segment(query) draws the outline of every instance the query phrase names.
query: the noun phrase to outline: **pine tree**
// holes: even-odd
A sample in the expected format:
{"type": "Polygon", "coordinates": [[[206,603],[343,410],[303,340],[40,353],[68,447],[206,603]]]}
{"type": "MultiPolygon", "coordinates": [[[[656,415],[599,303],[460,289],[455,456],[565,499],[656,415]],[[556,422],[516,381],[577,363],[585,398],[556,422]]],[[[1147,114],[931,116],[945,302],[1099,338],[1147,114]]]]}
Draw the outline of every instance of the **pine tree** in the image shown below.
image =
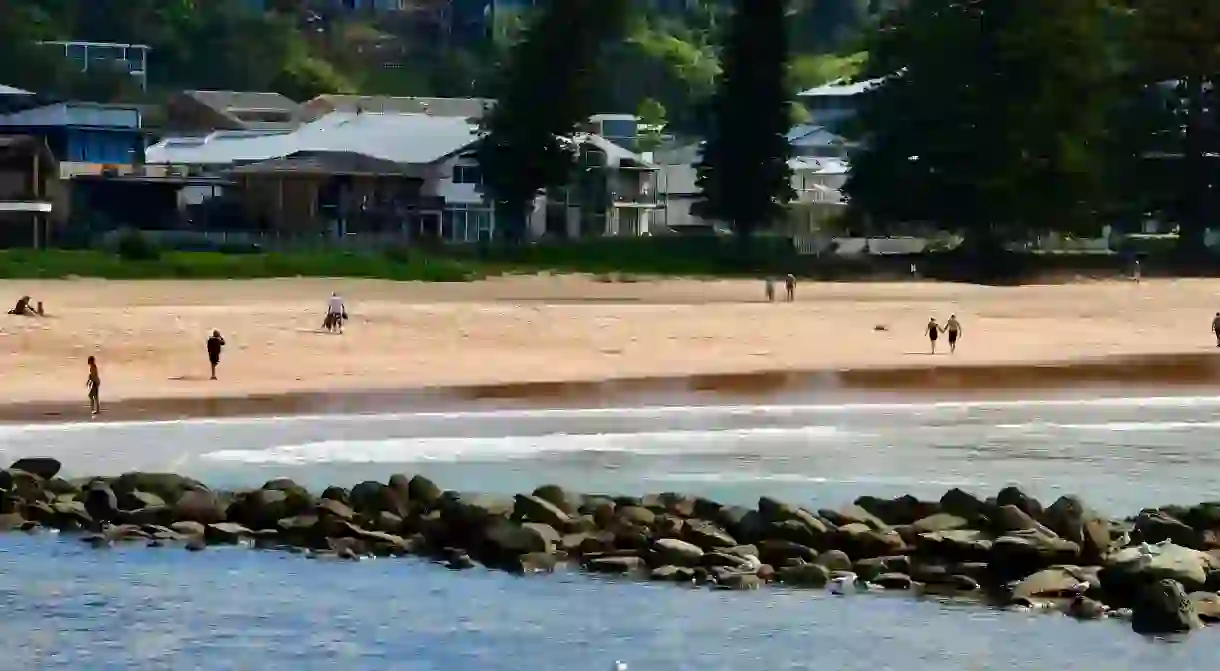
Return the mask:
{"type": "Polygon", "coordinates": [[[1114,90],[1104,22],[1105,0],[921,0],[892,11],[886,18],[866,66],[866,75],[883,81],[865,96],[856,124],[863,150],[853,158],[853,168],[846,189],[855,213],[881,225],[928,223],[964,234],[970,243],[991,251],[1003,242],[1047,230],[1092,232],[1098,229],[1097,211],[1103,196],[1102,145],[1114,90]]]}
{"type": "Polygon", "coordinates": [[[787,137],[790,126],[790,92],[787,80],[788,51],[785,18],[786,0],[737,0],[722,49],[722,74],[711,103],[709,130],[698,168],[698,184],[702,192],[700,210],[703,215],[728,223],[744,242],[757,230],[768,227],[782,216],[793,197],[788,161],[791,150],[787,137]]]}
{"type": "Polygon", "coordinates": [[[486,187],[497,208],[497,226],[506,240],[519,241],[525,238],[528,214],[537,195],[545,189],[567,183],[576,155],[566,139],[594,113],[599,60],[605,46],[625,33],[631,0],[548,0],[526,30],[521,41],[512,48],[495,92],[497,103],[484,121],[484,134],[476,151],[486,187]]]}

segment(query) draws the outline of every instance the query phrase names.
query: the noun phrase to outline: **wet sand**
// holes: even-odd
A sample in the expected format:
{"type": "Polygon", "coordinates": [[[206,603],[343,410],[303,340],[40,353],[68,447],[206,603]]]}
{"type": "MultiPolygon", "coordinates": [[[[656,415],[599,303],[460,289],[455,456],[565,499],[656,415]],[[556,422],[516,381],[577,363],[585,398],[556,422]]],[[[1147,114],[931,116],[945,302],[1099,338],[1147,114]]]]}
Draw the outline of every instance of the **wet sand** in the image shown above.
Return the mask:
{"type": "Polygon", "coordinates": [[[579,276],[528,276],[465,284],[428,284],[302,279],[214,282],[1,281],[0,297],[28,294],[47,303],[51,316],[41,320],[0,315],[0,421],[80,419],[84,413],[84,359],[93,354],[101,361],[107,420],[238,414],[372,412],[471,405],[588,405],[648,402],[723,402],[797,396],[831,402],[874,394],[967,395],[1125,387],[1220,387],[1215,342],[1208,330],[1220,280],[1104,282],[1006,288],[931,283],[801,284],[796,304],[765,304],[760,282],[675,280],[611,284],[579,276]],[[928,355],[922,329],[930,314],[943,320],[953,312],[963,321],[964,337],[957,354],[928,355]],[[331,289],[344,294],[353,319],[343,337],[318,331],[322,308],[331,289]],[[203,342],[214,327],[228,339],[219,382],[208,381],[203,342]]]}

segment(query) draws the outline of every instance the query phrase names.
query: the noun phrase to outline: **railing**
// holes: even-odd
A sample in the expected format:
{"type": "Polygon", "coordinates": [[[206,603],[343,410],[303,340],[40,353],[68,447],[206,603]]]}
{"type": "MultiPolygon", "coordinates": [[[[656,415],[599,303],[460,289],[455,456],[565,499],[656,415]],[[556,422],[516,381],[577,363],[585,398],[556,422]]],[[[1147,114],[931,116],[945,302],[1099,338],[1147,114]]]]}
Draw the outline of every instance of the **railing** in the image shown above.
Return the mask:
{"type": "MultiPolygon", "coordinates": [[[[403,232],[376,232],[354,233],[338,236],[327,233],[291,233],[224,231],[143,230],[138,233],[155,245],[167,248],[191,249],[244,250],[259,249],[269,251],[295,250],[299,251],[344,249],[366,251],[399,248],[420,244],[418,240],[403,232]]],[[[117,245],[124,232],[115,230],[101,235],[98,242],[102,247],[111,248],[117,245]]]]}

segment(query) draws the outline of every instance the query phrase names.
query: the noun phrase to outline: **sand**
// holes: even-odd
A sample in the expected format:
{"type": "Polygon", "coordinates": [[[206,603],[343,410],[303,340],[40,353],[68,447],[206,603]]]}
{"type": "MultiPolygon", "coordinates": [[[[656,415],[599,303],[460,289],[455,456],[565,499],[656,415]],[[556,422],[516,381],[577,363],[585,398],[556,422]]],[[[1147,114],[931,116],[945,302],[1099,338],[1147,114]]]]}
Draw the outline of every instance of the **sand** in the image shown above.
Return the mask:
{"type": "Polygon", "coordinates": [[[424,284],[353,280],[288,279],[249,281],[0,281],[0,299],[7,306],[23,293],[45,302],[50,316],[44,319],[0,316],[0,403],[84,400],[87,356],[97,355],[103,379],[103,399],[197,398],[321,391],[396,389],[433,386],[789,370],[813,370],[1059,362],[1102,356],[1209,352],[1217,349],[1209,325],[1220,304],[1220,280],[1105,282],[1003,288],[935,283],[801,283],[795,304],[764,303],[762,282],[673,280],[610,284],[579,276],[529,276],[462,284],[424,284]],[[929,315],[944,320],[953,312],[963,324],[964,337],[956,354],[929,355],[923,331],[929,315]],[[342,336],[319,331],[325,301],[333,289],[344,295],[352,318],[342,336]],[[209,381],[204,339],[215,328],[227,339],[218,381],[209,381]]]}

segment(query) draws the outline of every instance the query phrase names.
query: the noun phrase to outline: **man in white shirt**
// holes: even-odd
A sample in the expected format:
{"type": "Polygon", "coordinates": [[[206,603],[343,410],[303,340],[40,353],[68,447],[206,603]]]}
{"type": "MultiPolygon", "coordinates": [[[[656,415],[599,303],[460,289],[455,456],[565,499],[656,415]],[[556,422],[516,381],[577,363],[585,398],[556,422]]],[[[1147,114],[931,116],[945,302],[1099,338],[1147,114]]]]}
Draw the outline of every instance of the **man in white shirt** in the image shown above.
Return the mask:
{"type": "Polygon", "coordinates": [[[336,293],[332,293],[332,295],[328,300],[326,318],[324,322],[324,327],[328,330],[336,330],[342,334],[342,325],[347,316],[343,299],[336,293]]]}

